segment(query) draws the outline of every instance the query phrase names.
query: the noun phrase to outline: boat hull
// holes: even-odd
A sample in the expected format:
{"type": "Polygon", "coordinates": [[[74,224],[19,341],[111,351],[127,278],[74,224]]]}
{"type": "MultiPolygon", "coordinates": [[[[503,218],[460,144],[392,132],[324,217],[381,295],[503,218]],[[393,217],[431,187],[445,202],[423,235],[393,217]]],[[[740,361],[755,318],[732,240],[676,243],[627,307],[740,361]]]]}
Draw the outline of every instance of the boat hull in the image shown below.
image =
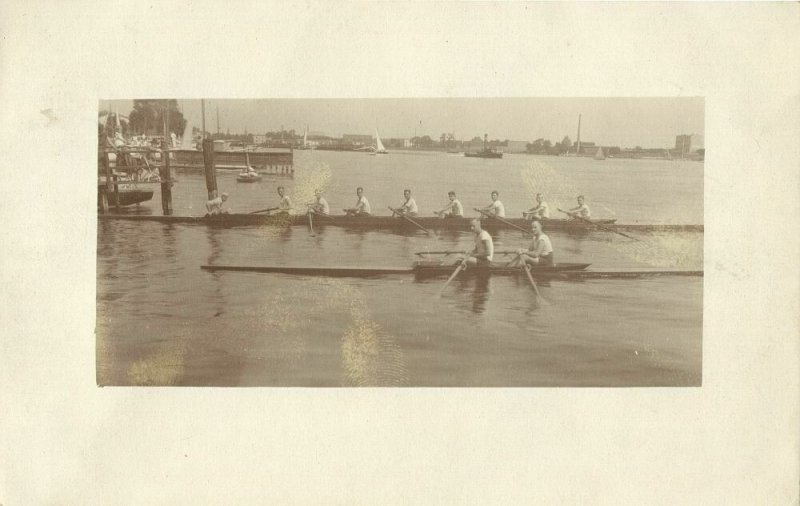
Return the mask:
{"type": "MultiPolygon", "coordinates": [[[[107,220],[153,221],[165,223],[201,224],[218,227],[259,226],[285,227],[292,226],[308,226],[308,218],[304,215],[227,214],[211,216],[168,216],[121,214],[107,214],[99,217],[107,220]]],[[[634,224],[616,224],[614,219],[593,221],[603,228],[599,228],[580,220],[562,219],[543,220],[544,231],[562,231],[578,233],[604,229],[649,232],[703,232],[703,225],[634,224]]],[[[352,217],[340,215],[324,217],[320,215],[314,215],[313,220],[313,228],[338,227],[360,230],[390,230],[400,232],[424,232],[408,221],[400,218],[386,216],[352,217]]],[[[414,221],[429,230],[440,231],[469,231],[471,218],[457,218],[413,217],[414,221]]],[[[504,230],[519,230],[507,224],[493,219],[483,220],[483,227],[489,231],[504,230]]],[[[505,219],[511,224],[528,229],[531,223],[521,218],[505,219]]]]}
{"type": "MultiPolygon", "coordinates": [[[[151,200],[155,192],[151,190],[129,189],[131,190],[121,190],[118,192],[119,196],[119,202],[120,206],[130,206],[151,200]]],[[[115,192],[107,192],[108,198],[108,205],[111,206],[115,205],[115,192]]],[[[106,193],[106,192],[103,188],[101,192],[106,193]]]]}
{"type": "Polygon", "coordinates": [[[237,176],[237,182],[244,183],[251,183],[258,182],[262,180],[262,176],[237,176]]]}
{"type": "MultiPolygon", "coordinates": [[[[313,227],[332,226],[361,229],[385,229],[420,230],[412,223],[402,218],[385,216],[370,216],[356,217],[340,215],[324,217],[316,214],[313,219],[313,227]]],[[[277,225],[308,225],[308,217],[304,215],[275,215],[269,216],[241,214],[228,214],[204,218],[209,222],[227,226],[250,225],[277,225]]],[[[414,217],[413,221],[426,229],[437,230],[458,230],[469,231],[472,218],[458,218],[414,217]]],[[[581,220],[563,219],[542,220],[544,230],[583,230],[592,229],[591,225],[581,220]]],[[[485,219],[482,226],[490,230],[509,229],[515,229],[512,225],[493,219],[485,219]]],[[[530,221],[520,218],[515,219],[505,219],[508,223],[530,230],[530,221]]],[[[611,219],[605,219],[592,222],[605,226],[611,225],[617,220],[611,219]]]]}

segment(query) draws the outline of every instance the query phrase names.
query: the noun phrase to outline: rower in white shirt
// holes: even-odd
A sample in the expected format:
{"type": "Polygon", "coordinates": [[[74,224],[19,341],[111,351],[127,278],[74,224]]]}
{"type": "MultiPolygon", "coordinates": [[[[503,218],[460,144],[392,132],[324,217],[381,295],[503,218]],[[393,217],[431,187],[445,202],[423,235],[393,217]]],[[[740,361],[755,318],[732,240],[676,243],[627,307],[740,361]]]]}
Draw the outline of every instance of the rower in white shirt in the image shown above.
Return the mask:
{"type": "Polygon", "coordinates": [[[545,202],[541,193],[537,193],[536,196],[537,205],[527,211],[523,212],[523,217],[530,220],[546,218],[550,218],[550,213],[548,204],[545,202]]]}
{"type": "Polygon", "coordinates": [[[322,195],[323,191],[318,188],[315,192],[315,200],[308,204],[307,205],[309,214],[315,214],[330,215],[330,210],[329,205],[322,195]]]}
{"type": "Polygon", "coordinates": [[[392,210],[397,214],[401,216],[409,216],[413,217],[418,215],[418,208],[416,202],[411,196],[411,189],[405,189],[404,194],[405,202],[398,208],[392,210]]]}
{"type": "Polygon", "coordinates": [[[354,207],[342,209],[349,216],[371,216],[371,211],[370,204],[364,195],[364,191],[362,187],[358,187],[356,192],[357,196],[357,201],[354,207]]]}
{"type": "Polygon", "coordinates": [[[590,219],[591,215],[589,207],[585,204],[585,200],[583,195],[579,195],[577,199],[578,206],[569,210],[569,211],[566,213],[575,218],[590,219]]]}
{"type": "Polygon", "coordinates": [[[448,197],[450,201],[440,210],[434,213],[438,215],[443,218],[448,218],[463,217],[463,206],[457,198],[456,200],[456,195],[454,191],[448,192],[448,197]]]}
{"type": "Polygon", "coordinates": [[[499,194],[497,191],[493,191],[491,194],[492,203],[485,207],[480,210],[498,217],[505,217],[505,211],[504,206],[499,199],[499,194]]]}
{"type": "Polygon", "coordinates": [[[293,208],[291,200],[286,194],[285,196],[285,190],[283,186],[279,186],[277,189],[277,192],[280,198],[277,211],[279,213],[284,213],[288,214],[291,209],[293,208]]]}

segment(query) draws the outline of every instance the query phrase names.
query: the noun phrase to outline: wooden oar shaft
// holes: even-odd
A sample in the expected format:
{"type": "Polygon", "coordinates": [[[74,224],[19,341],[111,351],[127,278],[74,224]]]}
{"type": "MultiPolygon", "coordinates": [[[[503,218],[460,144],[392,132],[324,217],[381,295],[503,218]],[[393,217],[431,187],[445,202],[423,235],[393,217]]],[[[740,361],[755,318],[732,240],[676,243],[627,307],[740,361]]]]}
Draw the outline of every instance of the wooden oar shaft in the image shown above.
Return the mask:
{"type": "Polygon", "coordinates": [[[441,289],[439,293],[441,294],[449,284],[457,275],[460,271],[464,269],[466,265],[466,257],[465,257],[448,279],[441,289]]]}
{"type": "Polygon", "coordinates": [[[592,225],[603,230],[610,232],[615,233],[630,239],[641,242],[640,240],[636,238],[611,228],[606,227],[591,220],[579,216],[572,212],[565,211],[557,207],[557,210],[574,218],[582,221],[592,225]]]}
{"type": "Polygon", "coordinates": [[[267,212],[279,209],[278,207],[274,207],[272,208],[268,208],[255,211],[248,213],[249,214],[256,214],[260,213],[267,212]]]}
{"type": "Polygon", "coordinates": [[[529,234],[532,235],[532,231],[519,226],[503,218],[490,213],[484,210],[478,208],[474,208],[474,210],[480,213],[485,216],[499,221],[509,226],[529,234]]]}
{"type": "Polygon", "coordinates": [[[400,213],[395,209],[390,206],[386,206],[394,213],[392,214],[399,214],[401,218],[407,221],[429,234],[433,233],[432,232],[424,227],[423,226],[404,214],[400,213]]]}

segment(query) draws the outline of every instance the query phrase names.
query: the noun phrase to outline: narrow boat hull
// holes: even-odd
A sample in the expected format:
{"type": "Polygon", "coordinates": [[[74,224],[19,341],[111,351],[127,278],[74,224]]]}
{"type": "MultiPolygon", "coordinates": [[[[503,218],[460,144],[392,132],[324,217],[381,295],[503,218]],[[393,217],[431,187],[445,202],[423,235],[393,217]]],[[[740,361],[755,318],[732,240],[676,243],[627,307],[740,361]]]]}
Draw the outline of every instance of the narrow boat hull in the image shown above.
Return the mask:
{"type": "MultiPolygon", "coordinates": [[[[286,227],[291,226],[308,226],[308,217],[304,215],[227,214],[211,216],[174,216],[110,214],[100,215],[100,219],[113,220],[153,221],[167,223],[203,224],[218,227],[257,226],[286,227]]],[[[562,219],[542,220],[544,231],[564,231],[578,233],[604,229],[650,232],[675,232],[680,231],[703,232],[704,225],[634,224],[617,224],[615,219],[594,220],[601,228],[580,220],[562,219]]],[[[401,218],[385,216],[355,217],[339,215],[331,216],[314,215],[313,228],[340,227],[361,230],[390,230],[400,232],[424,232],[408,221],[401,218]]],[[[440,231],[461,231],[465,232],[470,230],[470,218],[457,218],[416,217],[412,219],[426,229],[440,231]]],[[[493,219],[484,220],[483,227],[491,232],[498,230],[519,230],[507,224],[493,219]]],[[[531,222],[520,218],[511,218],[506,221],[528,230],[531,222]]]]}
{"type": "MultiPolygon", "coordinates": [[[[313,227],[332,226],[359,229],[386,229],[419,230],[412,222],[397,217],[379,216],[356,217],[339,215],[335,216],[325,216],[315,215],[313,219],[313,227]]],[[[308,217],[304,215],[285,215],[271,216],[240,214],[228,214],[205,218],[210,223],[227,226],[250,225],[269,226],[308,225],[308,217]]],[[[435,217],[414,217],[413,221],[426,229],[437,230],[454,230],[469,231],[471,218],[451,218],[443,219],[435,217]]],[[[580,220],[562,219],[542,220],[544,230],[583,230],[592,229],[591,225],[580,220]]],[[[489,230],[514,229],[514,227],[500,221],[492,219],[483,220],[483,226],[489,230]]],[[[530,229],[530,221],[521,218],[505,220],[515,225],[526,229],[530,229]]],[[[605,226],[612,225],[617,220],[611,219],[604,219],[593,222],[605,226]]]]}

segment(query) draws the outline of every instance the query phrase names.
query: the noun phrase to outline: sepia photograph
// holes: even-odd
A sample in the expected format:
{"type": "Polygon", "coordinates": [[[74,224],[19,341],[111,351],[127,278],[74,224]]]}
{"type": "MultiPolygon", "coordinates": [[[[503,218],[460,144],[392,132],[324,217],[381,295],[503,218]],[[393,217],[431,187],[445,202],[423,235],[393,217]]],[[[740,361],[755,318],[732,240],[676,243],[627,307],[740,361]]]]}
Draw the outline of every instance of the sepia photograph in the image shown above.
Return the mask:
{"type": "Polygon", "coordinates": [[[255,99],[251,100],[158,99],[100,100],[98,115],[97,385],[375,387],[702,386],[704,103],[702,98],[610,98],[255,99]]]}
{"type": "Polygon", "coordinates": [[[800,59],[800,4],[788,2],[444,2],[252,1],[130,2],[11,0],[0,6],[0,161],[3,166],[0,331],[0,505],[250,505],[550,505],[798,504],[800,467],[800,226],[800,59]]]}

